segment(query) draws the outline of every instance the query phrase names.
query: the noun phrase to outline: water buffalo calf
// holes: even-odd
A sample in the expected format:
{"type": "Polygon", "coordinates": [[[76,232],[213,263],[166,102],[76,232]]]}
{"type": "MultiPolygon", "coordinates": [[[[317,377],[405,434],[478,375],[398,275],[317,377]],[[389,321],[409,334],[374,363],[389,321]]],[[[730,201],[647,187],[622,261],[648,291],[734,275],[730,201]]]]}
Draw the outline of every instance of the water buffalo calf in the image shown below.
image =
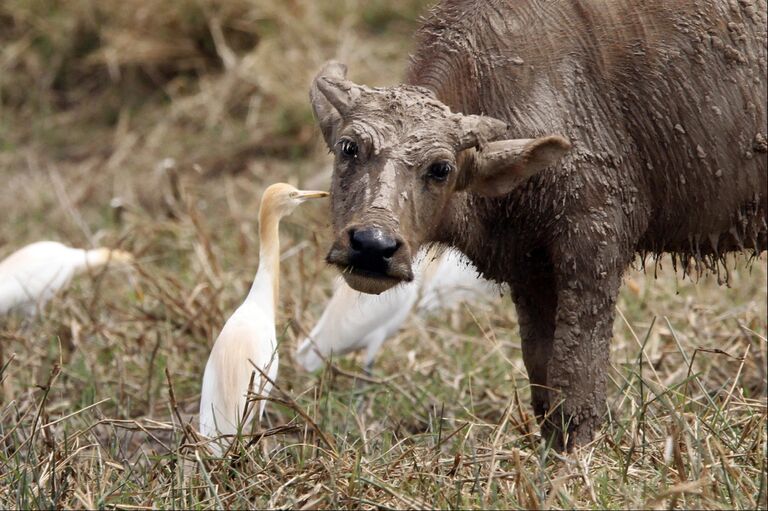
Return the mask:
{"type": "Polygon", "coordinates": [[[340,268],[351,288],[375,294],[412,278],[411,258],[424,243],[444,243],[461,249],[487,278],[510,284],[519,317],[523,356],[532,387],[532,401],[544,435],[560,449],[589,442],[602,421],[605,408],[605,382],[616,299],[624,270],[636,255],[671,253],[679,263],[728,274],[723,257],[727,251],[764,251],[768,238],[766,223],[766,1],[743,0],[681,0],[445,1],[432,9],[419,30],[405,85],[375,89],[346,80],[346,67],[330,61],[314,80],[310,96],[323,136],[335,155],[332,189],[332,218],[336,238],[326,260],[340,268]]]}

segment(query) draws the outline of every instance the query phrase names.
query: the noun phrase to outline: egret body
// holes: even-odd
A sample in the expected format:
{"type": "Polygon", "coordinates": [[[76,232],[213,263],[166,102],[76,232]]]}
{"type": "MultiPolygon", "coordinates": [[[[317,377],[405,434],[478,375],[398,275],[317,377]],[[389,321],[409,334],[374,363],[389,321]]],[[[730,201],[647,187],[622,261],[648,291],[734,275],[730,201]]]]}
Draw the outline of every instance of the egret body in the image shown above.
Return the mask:
{"type": "Polygon", "coordinates": [[[11,254],[0,263],[0,315],[16,311],[28,316],[34,315],[59,291],[68,285],[73,277],[86,271],[100,268],[110,263],[126,263],[132,261],[132,256],[127,252],[105,248],[87,249],[72,248],[61,243],[52,241],[40,241],[28,245],[11,254]]]}
{"type": "Polygon", "coordinates": [[[307,371],[317,370],[328,357],[365,349],[364,368],[369,371],[382,344],[396,333],[414,308],[421,313],[430,313],[455,307],[459,303],[477,299],[488,299],[499,288],[479,276],[476,269],[463,254],[454,250],[435,247],[419,252],[413,264],[414,281],[399,285],[378,295],[365,294],[354,290],[340,279],[334,292],[323,313],[308,337],[301,341],[294,355],[297,362],[307,371]]]}
{"type": "MultiPolygon", "coordinates": [[[[299,205],[309,199],[328,196],[327,192],[311,191],[301,191],[287,184],[279,183],[267,188],[262,197],[259,214],[259,228],[260,248],[258,269],[251,288],[245,300],[228,319],[215,342],[207,362],[203,378],[200,407],[200,432],[209,437],[223,437],[221,443],[210,444],[214,453],[220,454],[236,434],[252,421],[256,414],[248,401],[249,385],[253,382],[251,391],[264,397],[269,395],[272,386],[253,366],[257,367],[273,381],[277,377],[278,363],[275,323],[275,310],[278,302],[280,249],[279,242],[279,223],[281,218],[289,214],[299,205]]],[[[262,400],[258,406],[258,419],[263,415],[266,401],[262,400]]]]}

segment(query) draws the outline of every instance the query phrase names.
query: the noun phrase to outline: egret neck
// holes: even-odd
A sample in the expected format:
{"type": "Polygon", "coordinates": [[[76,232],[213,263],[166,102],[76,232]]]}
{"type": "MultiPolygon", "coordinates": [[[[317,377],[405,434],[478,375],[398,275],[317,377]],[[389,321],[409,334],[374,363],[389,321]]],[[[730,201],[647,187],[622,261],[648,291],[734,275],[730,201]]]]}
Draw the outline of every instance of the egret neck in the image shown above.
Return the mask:
{"type": "Polygon", "coordinates": [[[263,203],[259,215],[259,231],[260,245],[258,269],[252,286],[246,299],[246,303],[258,303],[262,308],[266,304],[269,313],[273,318],[279,297],[279,275],[280,253],[279,229],[280,215],[263,203]]]}

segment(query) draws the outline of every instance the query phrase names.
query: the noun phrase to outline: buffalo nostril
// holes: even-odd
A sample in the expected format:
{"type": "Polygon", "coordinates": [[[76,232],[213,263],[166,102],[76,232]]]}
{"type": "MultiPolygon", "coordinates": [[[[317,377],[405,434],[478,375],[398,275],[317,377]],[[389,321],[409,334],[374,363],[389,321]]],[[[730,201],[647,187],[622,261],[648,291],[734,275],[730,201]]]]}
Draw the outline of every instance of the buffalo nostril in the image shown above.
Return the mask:
{"type": "Polygon", "coordinates": [[[391,258],[397,251],[401,245],[401,243],[396,241],[395,243],[382,250],[382,256],[385,258],[391,258]]]}
{"type": "Polygon", "coordinates": [[[356,235],[359,232],[354,229],[350,229],[349,232],[350,244],[352,249],[356,251],[360,251],[364,249],[363,248],[361,241],[356,235]]]}

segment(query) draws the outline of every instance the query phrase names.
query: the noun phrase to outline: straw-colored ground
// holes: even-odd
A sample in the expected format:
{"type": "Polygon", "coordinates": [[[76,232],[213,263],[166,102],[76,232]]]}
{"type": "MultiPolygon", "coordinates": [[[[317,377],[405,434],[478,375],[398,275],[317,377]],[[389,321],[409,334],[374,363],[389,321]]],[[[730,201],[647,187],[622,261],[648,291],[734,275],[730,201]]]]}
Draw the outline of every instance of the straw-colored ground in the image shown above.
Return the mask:
{"type": "Polygon", "coordinates": [[[327,186],[330,161],[313,124],[307,98],[309,78],[325,59],[336,55],[349,63],[354,80],[378,84],[393,84],[402,73],[412,31],[423,6],[417,0],[249,2],[241,1],[2,0],[0,16],[0,257],[38,239],[55,239],[81,246],[110,245],[134,251],[139,263],[129,271],[108,271],[82,278],[35,320],[4,319],[0,326],[0,508],[96,507],[138,509],[155,507],[430,508],[437,507],[766,508],[766,259],[732,258],[730,289],[705,276],[695,286],[664,259],[656,280],[654,265],[630,272],[620,298],[611,357],[609,419],[599,438],[585,451],[564,458],[541,447],[531,415],[515,314],[507,296],[490,310],[467,307],[452,318],[412,318],[402,332],[385,346],[371,381],[362,380],[354,358],[318,374],[303,374],[290,358],[298,336],[319,317],[335,274],[321,262],[329,241],[326,204],[310,204],[283,223],[283,302],[279,319],[280,375],[264,433],[226,460],[209,459],[185,425],[196,413],[202,372],[210,346],[224,320],[244,296],[257,264],[256,214],[261,190],[278,179],[313,188],[327,186]]]}

